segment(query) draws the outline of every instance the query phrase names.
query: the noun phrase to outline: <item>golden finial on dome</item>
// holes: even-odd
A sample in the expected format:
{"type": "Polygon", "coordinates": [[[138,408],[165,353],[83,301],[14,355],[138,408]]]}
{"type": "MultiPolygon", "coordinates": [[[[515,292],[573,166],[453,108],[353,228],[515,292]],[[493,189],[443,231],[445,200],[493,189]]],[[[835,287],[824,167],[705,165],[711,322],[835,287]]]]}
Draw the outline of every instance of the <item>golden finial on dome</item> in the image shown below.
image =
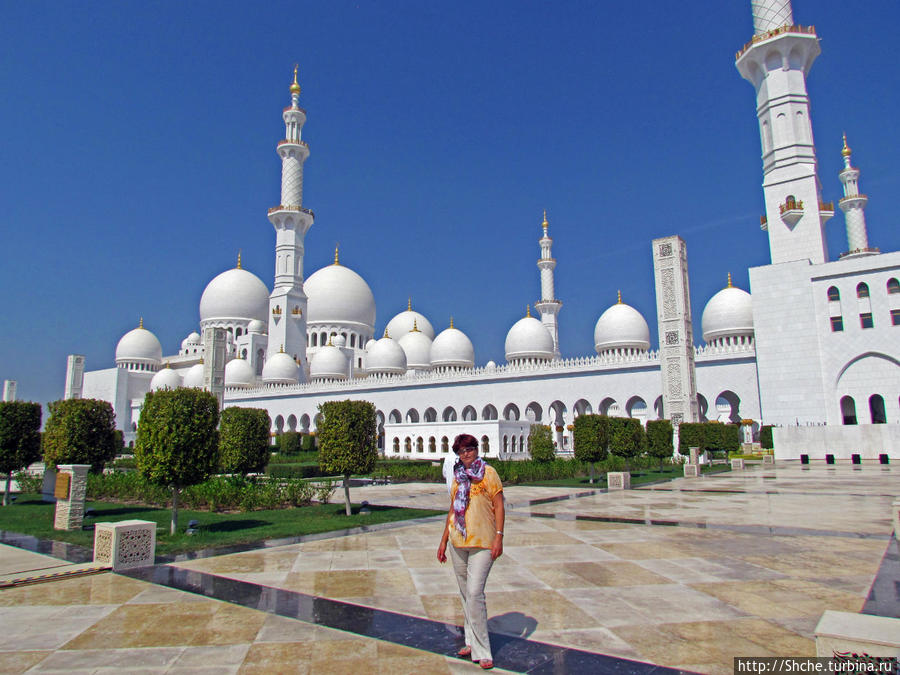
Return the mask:
{"type": "Polygon", "coordinates": [[[332,335],[329,335],[329,337],[328,342],[326,346],[333,346],[332,341],[332,335]]]}
{"type": "Polygon", "coordinates": [[[298,64],[295,63],[293,76],[294,75],[292,84],[290,86],[290,93],[293,94],[299,95],[301,91],[301,88],[297,80],[298,64]]]}
{"type": "Polygon", "coordinates": [[[549,224],[547,218],[547,212],[545,208],[543,211],[543,220],[542,225],[543,229],[547,229],[549,224]]]}
{"type": "Polygon", "coordinates": [[[339,265],[339,242],[336,242],[334,258],[334,265],[339,265]]]}
{"type": "Polygon", "coordinates": [[[729,272],[727,276],[727,288],[732,288],[732,276],[730,272],[729,272]]]}
{"type": "Polygon", "coordinates": [[[239,248],[239,250],[237,258],[237,263],[236,268],[238,269],[242,269],[242,252],[239,248]]]}
{"type": "Polygon", "coordinates": [[[618,290],[617,293],[617,304],[623,304],[622,299],[621,290],[618,290]]]}
{"type": "Polygon", "coordinates": [[[526,318],[530,318],[531,317],[530,310],[530,305],[526,305],[526,318]]]}
{"type": "Polygon", "coordinates": [[[449,326],[451,329],[454,328],[454,324],[452,314],[450,317],[450,326],[449,326]]]}
{"type": "Polygon", "coordinates": [[[284,347],[283,343],[280,347],[280,352],[278,353],[284,353],[284,347]]]}
{"type": "Polygon", "coordinates": [[[411,308],[411,295],[408,299],[407,311],[412,311],[411,308]]]}
{"type": "Polygon", "coordinates": [[[143,329],[143,319],[141,316],[139,320],[139,324],[138,328],[143,329]]]}
{"type": "Polygon", "coordinates": [[[851,150],[847,144],[846,134],[844,132],[842,135],[843,141],[842,156],[847,157],[851,156],[851,150]]]}
{"type": "Polygon", "coordinates": [[[386,327],[385,326],[384,334],[383,338],[389,338],[388,328],[386,327]]]}
{"type": "Polygon", "coordinates": [[[411,331],[409,332],[420,332],[417,326],[417,321],[418,320],[414,319],[414,325],[411,331]]]}

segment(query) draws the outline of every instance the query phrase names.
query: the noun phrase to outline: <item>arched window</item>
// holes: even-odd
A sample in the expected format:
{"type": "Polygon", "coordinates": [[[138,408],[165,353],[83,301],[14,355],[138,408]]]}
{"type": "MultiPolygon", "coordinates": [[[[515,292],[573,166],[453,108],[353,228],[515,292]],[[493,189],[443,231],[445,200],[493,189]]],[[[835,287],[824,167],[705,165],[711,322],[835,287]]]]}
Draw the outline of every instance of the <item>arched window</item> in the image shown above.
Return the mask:
{"type": "Polygon", "coordinates": [[[489,440],[488,436],[484,435],[481,439],[481,455],[487,455],[490,449],[489,440]]]}
{"type": "Polygon", "coordinates": [[[352,333],[351,332],[350,339],[350,348],[355,347],[356,341],[356,334],[352,333]]]}
{"type": "Polygon", "coordinates": [[[517,440],[518,440],[516,436],[513,436],[511,442],[511,452],[516,454],[517,450],[517,440]]]}
{"type": "Polygon", "coordinates": [[[508,452],[508,437],[504,434],[503,441],[503,452],[506,453],[508,452]]]}
{"type": "Polygon", "coordinates": [[[884,400],[882,396],[878,394],[874,394],[869,399],[870,416],[872,424],[886,424],[886,416],[884,400]]]}
{"type": "Polygon", "coordinates": [[[412,451],[412,446],[410,437],[406,437],[404,443],[404,447],[406,452],[409,453],[412,451]]]}
{"type": "Polygon", "coordinates": [[[444,422],[453,422],[457,421],[457,414],[455,410],[452,406],[448,406],[444,411],[442,417],[444,422]]]}
{"type": "Polygon", "coordinates": [[[435,422],[437,418],[437,414],[434,408],[429,407],[424,414],[424,418],[425,422],[435,422]]]}
{"type": "Polygon", "coordinates": [[[886,287],[888,295],[900,294],[900,282],[897,278],[892,278],[888,280],[886,287]]]}
{"type": "Polygon", "coordinates": [[[449,452],[449,442],[448,437],[444,436],[441,440],[441,453],[445,453],[449,452]]]}
{"type": "Polygon", "coordinates": [[[400,452],[400,442],[398,437],[394,437],[393,442],[393,450],[396,454],[400,452]]]}
{"type": "Polygon", "coordinates": [[[852,397],[848,396],[843,396],[840,401],[842,418],[844,425],[856,425],[857,421],[855,403],[852,397]]]}
{"type": "Polygon", "coordinates": [[[862,282],[857,285],[857,298],[869,298],[869,289],[867,283],[862,282]]]}
{"type": "Polygon", "coordinates": [[[837,287],[833,286],[828,289],[827,293],[827,297],[829,301],[840,301],[840,293],[837,287]]]}
{"type": "Polygon", "coordinates": [[[311,344],[312,348],[317,346],[317,341],[318,335],[314,332],[311,336],[311,344]]]}
{"type": "Polygon", "coordinates": [[[235,337],[240,337],[242,334],[242,328],[238,327],[235,332],[235,337]]]}
{"type": "Polygon", "coordinates": [[[429,452],[431,453],[435,453],[436,451],[436,441],[434,437],[430,437],[429,440],[429,452]]]}
{"type": "Polygon", "coordinates": [[[418,453],[420,453],[424,452],[424,446],[423,439],[422,437],[418,437],[416,443],[416,448],[418,453]]]}

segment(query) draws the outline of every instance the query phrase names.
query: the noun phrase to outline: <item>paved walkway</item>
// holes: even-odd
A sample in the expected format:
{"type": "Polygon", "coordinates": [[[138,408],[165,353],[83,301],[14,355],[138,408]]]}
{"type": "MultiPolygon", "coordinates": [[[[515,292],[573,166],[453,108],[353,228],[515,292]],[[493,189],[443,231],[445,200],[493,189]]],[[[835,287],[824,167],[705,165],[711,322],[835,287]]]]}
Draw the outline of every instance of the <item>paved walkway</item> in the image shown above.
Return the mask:
{"type": "MultiPolygon", "coordinates": [[[[490,575],[487,600],[497,664],[517,672],[577,672],[576,664],[598,653],[629,661],[609,661],[624,672],[651,672],[655,665],[709,673],[732,673],[732,656],[814,656],[812,632],[823,610],[862,611],[891,541],[890,505],[898,492],[897,469],[872,465],[805,468],[781,464],[614,493],[573,489],[507,487],[508,514],[504,554],[490,575]]],[[[478,672],[478,668],[450,657],[462,616],[452,570],[434,560],[441,522],[433,521],[249,552],[181,561],[146,571],[141,580],[108,574],[0,590],[0,672],[105,672],[103,668],[139,672],[357,672],[376,663],[387,672],[478,672]]],[[[353,501],[443,508],[449,499],[443,486],[418,484],[353,488],[353,501]]],[[[0,548],[0,573],[58,565],[55,559],[5,547],[0,548]]],[[[900,611],[900,598],[880,597],[879,612],[900,611]]]]}

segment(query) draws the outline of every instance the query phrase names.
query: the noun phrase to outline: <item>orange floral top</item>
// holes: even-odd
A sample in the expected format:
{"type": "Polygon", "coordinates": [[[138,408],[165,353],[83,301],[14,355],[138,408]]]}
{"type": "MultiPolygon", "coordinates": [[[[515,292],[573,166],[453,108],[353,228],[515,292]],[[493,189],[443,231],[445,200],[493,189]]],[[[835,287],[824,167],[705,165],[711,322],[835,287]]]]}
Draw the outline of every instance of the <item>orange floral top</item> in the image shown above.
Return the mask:
{"type": "MultiPolygon", "coordinates": [[[[485,468],[485,473],[483,479],[477,483],[473,481],[470,486],[469,499],[465,514],[465,521],[467,536],[464,538],[451,521],[448,525],[450,529],[450,541],[455,548],[477,548],[490,549],[493,543],[496,532],[496,525],[492,498],[503,490],[502,484],[495,469],[489,465],[485,468]]],[[[451,504],[459,486],[454,478],[451,491],[451,504]]]]}

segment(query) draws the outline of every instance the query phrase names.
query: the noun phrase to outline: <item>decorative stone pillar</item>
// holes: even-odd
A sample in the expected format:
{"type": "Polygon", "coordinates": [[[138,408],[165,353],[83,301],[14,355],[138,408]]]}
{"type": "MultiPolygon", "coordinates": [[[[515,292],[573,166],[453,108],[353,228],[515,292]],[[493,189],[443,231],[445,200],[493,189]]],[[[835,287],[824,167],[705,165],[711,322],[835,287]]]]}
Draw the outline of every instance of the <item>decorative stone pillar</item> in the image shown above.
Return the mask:
{"type": "Polygon", "coordinates": [[[630,472],[607,472],[607,482],[609,490],[623,490],[630,489],[630,472]]]}
{"type": "Polygon", "coordinates": [[[223,409],[224,391],[224,370],[227,359],[226,350],[226,329],[208,326],[203,329],[204,363],[204,388],[214,394],[217,398],[219,410],[223,409]]]}
{"type": "Polygon", "coordinates": [[[94,563],[108,564],[114,571],[153,565],[155,561],[155,552],[156,522],[141,520],[128,520],[116,522],[99,522],[95,524],[94,553],[94,563]]]}
{"type": "Polygon", "coordinates": [[[57,465],[57,474],[55,488],[55,495],[57,499],[54,524],[54,529],[61,530],[81,530],[83,520],[87,481],[87,475],[91,465],[57,465]]]}
{"type": "Polygon", "coordinates": [[[732,471],[744,470],[745,466],[743,458],[732,458],[731,461],[731,467],[732,471]]]}

